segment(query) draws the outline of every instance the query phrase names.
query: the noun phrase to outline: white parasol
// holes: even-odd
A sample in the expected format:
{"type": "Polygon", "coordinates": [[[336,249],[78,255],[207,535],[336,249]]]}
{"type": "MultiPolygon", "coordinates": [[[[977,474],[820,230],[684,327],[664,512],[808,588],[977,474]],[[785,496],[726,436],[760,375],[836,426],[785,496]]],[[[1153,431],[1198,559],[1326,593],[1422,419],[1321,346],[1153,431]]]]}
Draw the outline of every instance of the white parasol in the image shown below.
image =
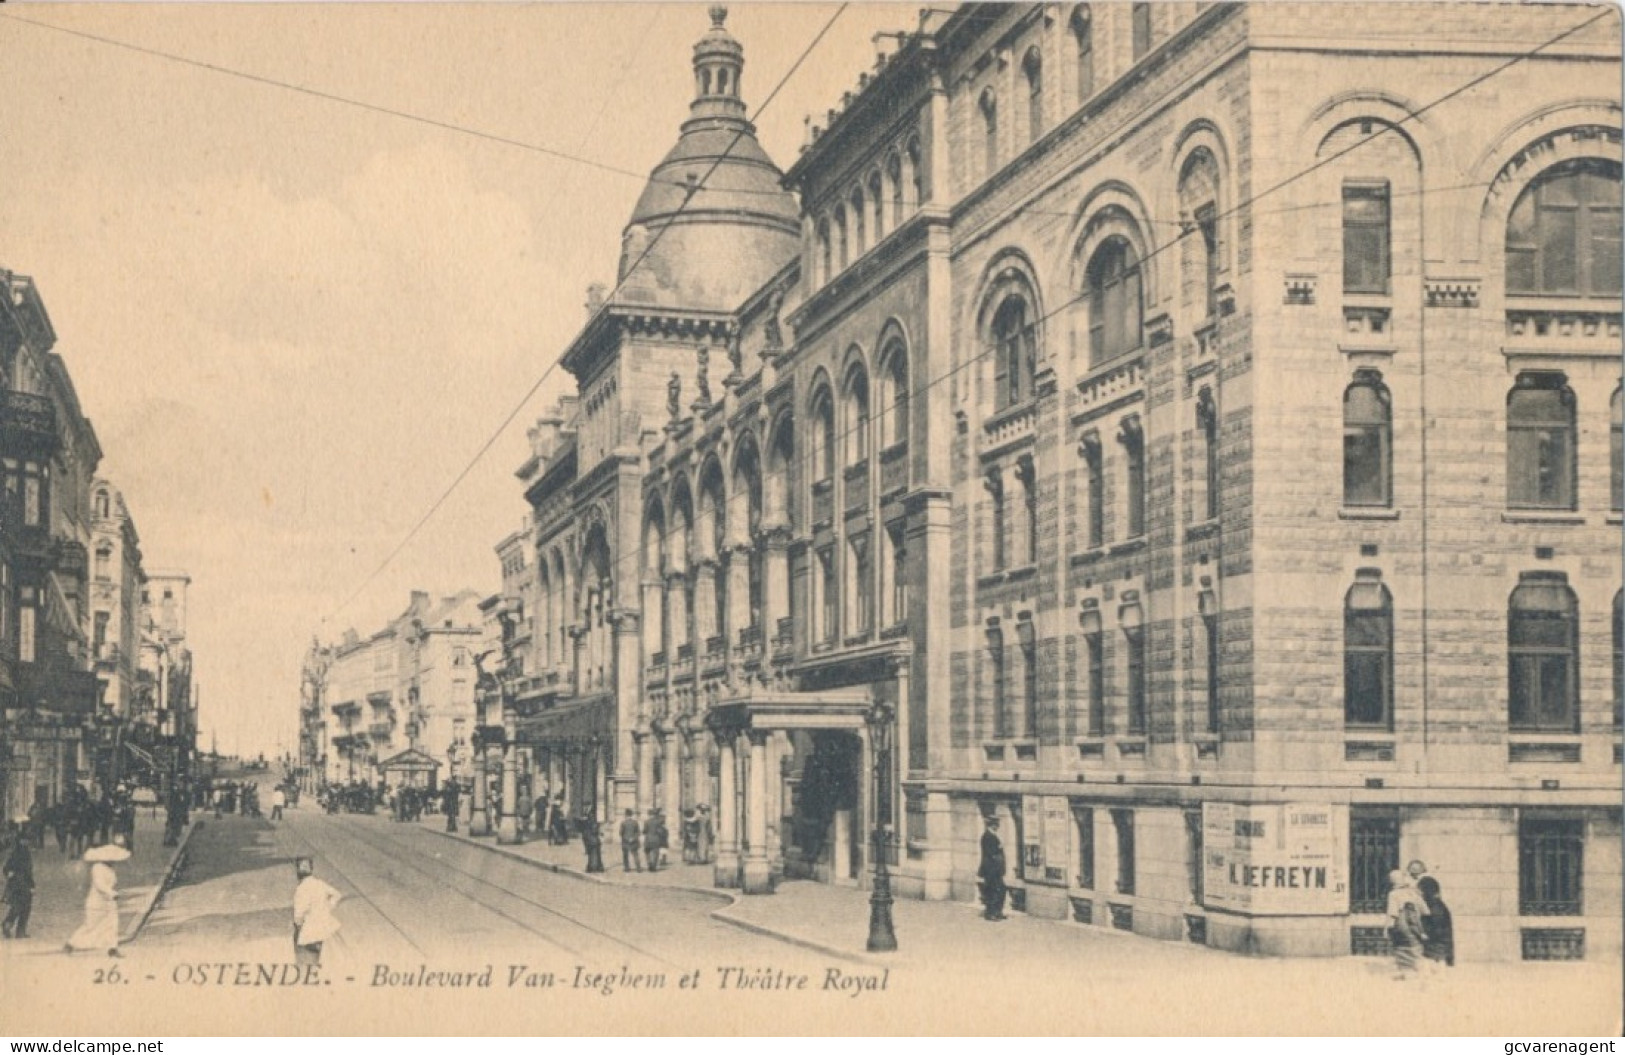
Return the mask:
{"type": "Polygon", "coordinates": [[[113,844],[108,844],[88,849],[83,856],[83,860],[87,862],[115,863],[126,861],[131,857],[131,853],[127,848],[113,844]]]}

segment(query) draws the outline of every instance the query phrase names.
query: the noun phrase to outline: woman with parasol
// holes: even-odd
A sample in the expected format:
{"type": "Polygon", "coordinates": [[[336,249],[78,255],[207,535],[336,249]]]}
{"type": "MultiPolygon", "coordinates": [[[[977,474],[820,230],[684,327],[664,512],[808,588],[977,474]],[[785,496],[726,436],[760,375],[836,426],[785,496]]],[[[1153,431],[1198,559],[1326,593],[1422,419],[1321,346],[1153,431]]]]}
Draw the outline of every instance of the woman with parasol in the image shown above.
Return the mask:
{"type": "Polygon", "coordinates": [[[105,950],[108,956],[118,957],[119,927],[116,880],[113,864],[128,860],[131,854],[124,844],[123,835],[117,835],[111,844],[91,848],[84,853],[83,860],[91,864],[90,883],[85,902],[85,918],[83,924],[67,941],[63,951],[70,953],[80,950],[105,950]]]}

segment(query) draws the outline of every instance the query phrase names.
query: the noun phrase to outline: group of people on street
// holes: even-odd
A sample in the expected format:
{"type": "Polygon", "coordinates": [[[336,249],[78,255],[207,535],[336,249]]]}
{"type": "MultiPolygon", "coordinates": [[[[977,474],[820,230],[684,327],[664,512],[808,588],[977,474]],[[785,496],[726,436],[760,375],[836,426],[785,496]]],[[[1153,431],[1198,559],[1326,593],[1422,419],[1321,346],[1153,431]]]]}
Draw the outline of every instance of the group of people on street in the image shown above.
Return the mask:
{"type": "MultiPolygon", "coordinates": [[[[619,828],[624,871],[656,871],[670,864],[669,851],[670,834],[665,816],[661,808],[650,809],[647,819],[640,824],[634,810],[626,809],[619,828]]],[[[684,864],[702,864],[711,862],[714,831],[708,805],[690,808],[683,817],[680,830],[684,864]]]]}
{"type": "Polygon", "coordinates": [[[1441,896],[1441,886],[1437,879],[1427,873],[1425,863],[1413,859],[1406,868],[1393,870],[1389,875],[1390,889],[1386,907],[1389,922],[1388,933],[1395,961],[1396,980],[1405,980],[1418,975],[1424,962],[1434,967],[1454,966],[1454,937],[1451,913],[1441,896]]]}
{"type": "Polygon", "coordinates": [[[246,817],[258,817],[262,815],[259,797],[259,788],[256,783],[245,781],[240,783],[228,782],[215,783],[209,793],[210,805],[217,820],[228,814],[239,814],[246,817]]]}
{"type": "Polygon", "coordinates": [[[60,802],[49,804],[36,800],[26,816],[18,820],[24,838],[28,839],[36,850],[44,849],[46,832],[52,832],[61,855],[78,857],[92,846],[108,843],[113,834],[121,834],[133,847],[136,807],[131,789],[122,783],[96,797],[81,785],[74,785],[60,802]]]}
{"type": "MultiPolygon", "coordinates": [[[[112,831],[108,837],[84,848],[76,855],[90,865],[82,924],[67,938],[63,952],[98,951],[114,957],[120,956],[117,877],[113,865],[132,857],[129,842],[123,831],[112,831]]],[[[0,927],[0,936],[7,939],[28,939],[36,885],[33,858],[36,842],[27,815],[13,818],[7,834],[4,863],[0,865],[6,909],[0,927]]]]}

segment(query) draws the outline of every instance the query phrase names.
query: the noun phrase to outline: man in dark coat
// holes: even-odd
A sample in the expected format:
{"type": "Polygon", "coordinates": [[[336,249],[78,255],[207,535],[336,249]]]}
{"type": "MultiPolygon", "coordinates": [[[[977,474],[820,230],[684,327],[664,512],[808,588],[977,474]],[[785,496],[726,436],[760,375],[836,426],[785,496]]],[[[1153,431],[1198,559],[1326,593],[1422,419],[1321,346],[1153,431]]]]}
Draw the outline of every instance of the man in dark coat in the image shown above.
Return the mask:
{"type": "Polygon", "coordinates": [[[645,859],[650,872],[659,871],[668,839],[667,830],[663,814],[658,808],[651,811],[645,826],[644,841],[645,859]]]}
{"type": "Polygon", "coordinates": [[[1002,845],[997,833],[998,823],[997,818],[989,817],[980,844],[981,858],[978,872],[984,909],[983,918],[992,921],[1005,920],[1004,907],[1007,891],[1005,883],[1006,860],[1002,845]]]}
{"type": "Polygon", "coordinates": [[[0,932],[6,938],[26,938],[35,884],[28,841],[20,830],[3,867],[5,900],[8,906],[0,932]]]}
{"type": "Polygon", "coordinates": [[[451,781],[446,784],[442,796],[442,807],[446,817],[446,831],[454,833],[457,831],[457,820],[459,809],[459,788],[457,782],[451,781]]]}
{"type": "Polygon", "coordinates": [[[633,810],[627,808],[619,829],[619,834],[623,858],[623,872],[643,871],[640,855],[640,829],[633,810]]]}

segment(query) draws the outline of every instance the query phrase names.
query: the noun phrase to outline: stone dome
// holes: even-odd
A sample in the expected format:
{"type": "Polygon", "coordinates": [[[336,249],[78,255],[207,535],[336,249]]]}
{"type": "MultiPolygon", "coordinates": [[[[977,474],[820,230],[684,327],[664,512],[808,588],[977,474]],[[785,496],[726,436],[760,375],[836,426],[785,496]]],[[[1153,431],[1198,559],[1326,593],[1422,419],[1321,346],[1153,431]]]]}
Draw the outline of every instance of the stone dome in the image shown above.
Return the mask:
{"type": "Polygon", "coordinates": [[[627,304],[732,311],[799,253],[799,211],[795,198],[781,187],[782,173],[758,142],[739,91],[744,49],[725,29],[726,8],[713,7],[711,28],[694,46],[695,97],[676,144],[653,171],[624,231],[618,276],[622,284],[615,300],[627,304]]]}

